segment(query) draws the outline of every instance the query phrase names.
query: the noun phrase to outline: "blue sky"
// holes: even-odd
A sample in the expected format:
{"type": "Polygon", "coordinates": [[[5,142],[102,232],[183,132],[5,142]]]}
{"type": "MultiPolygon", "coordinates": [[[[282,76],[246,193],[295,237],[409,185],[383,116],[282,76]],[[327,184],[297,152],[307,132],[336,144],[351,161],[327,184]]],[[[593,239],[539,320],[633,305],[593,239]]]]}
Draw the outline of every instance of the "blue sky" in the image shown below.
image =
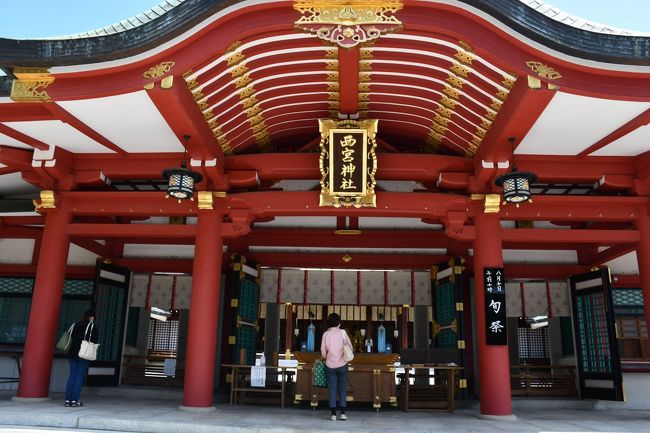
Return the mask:
{"type": "MultiPolygon", "coordinates": [[[[114,23],[137,14],[158,4],[158,0],[16,0],[8,1],[4,0],[1,5],[0,24],[0,37],[17,38],[34,38],[63,35],[92,30],[114,23]]],[[[650,32],[650,0],[548,0],[547,3],[586,19],[627,29],[650,32]]]]}

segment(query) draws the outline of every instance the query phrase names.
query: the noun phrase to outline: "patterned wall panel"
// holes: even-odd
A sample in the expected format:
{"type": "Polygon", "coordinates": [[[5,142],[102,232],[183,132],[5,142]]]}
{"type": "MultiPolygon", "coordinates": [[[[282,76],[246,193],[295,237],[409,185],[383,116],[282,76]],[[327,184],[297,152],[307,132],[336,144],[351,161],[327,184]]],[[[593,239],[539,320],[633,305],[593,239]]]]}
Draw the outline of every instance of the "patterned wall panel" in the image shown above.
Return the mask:
{"type": "Polygon", "coordinates": [[[349,271],[334,271],[334,303],[338,304],[357,305],[357,272],[349,271]]]}
{"type": "Polygon", "coordinates": [[[430,272],[415,272],[415,305],[431,305],[431,276],[430,272]]]}
{"type": "Polygon", "coordinates": [[[187,275],[176,276],[176,286],[175,301],[175,305],[177,309],[189,309],[191,304],[191,295],[192,277],[187,275]]]}
{"type": "Polygon", "coordinates": [[[171,309],[172,282],[172,277],[167,275],[155,275],[152,277],[151,292],[151,305],[163,309],[171,309]]]}
{"type": "Polygon", "coordinates": [[[331,301],[331,271],[308,271],[308,291],[307,296],[309,304],[329,304],[331,301]]]}
{"type": "Polygon", "coordinates": [[[388,305],[411,305],[411,271],[397,271],[388,273],[388,305]]]}
{"type": "Polygon", "coordinates": [[[520,287],[520,283],[516,282],[506,282],[506,313],[507,317],[521,317],[523,313],[522,312],[521,291],[520,287]]]}
{"type": "Polygon", "coordinates": [[[260,285],[260,301],[267,303],[277,303],[277,293],[278,269],[268,269],[264,268],[261,270],[260,285]]]}
{"type": "Polygon", "coordinates": [[[304,271],[297,269],[283,269],[281,275],[281,297],[280,299],[281,303],[285,303],[289,302],[294,303],[304,303],[304,271]]]}
{"type": "Polygon", "coordinates": [[[148,281],[148,274],[133,274],[131,279],[130,300],[129,307],[146,307],[146,301],[148,281]]]}
{"type": "Polygon", "coordinates": [[[546,282],[527,282],[524,284],[525,304],[525,312],[528,317],[543,316],[548,315],[548,303],[546,282]]]}
{"type": "Polygon", "coordinates": [[[548,283],[551,296],[552,312],[553,317],[571,317],[570,292],[570,287],[566,281],[552,281],[548,283]]]}
{"type": "Polygon", "coordinates": [[[385,272],[381,271],[366,271],[361,273],[361,282],[360,286],[361,294],[361,305],[384,305],[385,301],[385,272]]]}

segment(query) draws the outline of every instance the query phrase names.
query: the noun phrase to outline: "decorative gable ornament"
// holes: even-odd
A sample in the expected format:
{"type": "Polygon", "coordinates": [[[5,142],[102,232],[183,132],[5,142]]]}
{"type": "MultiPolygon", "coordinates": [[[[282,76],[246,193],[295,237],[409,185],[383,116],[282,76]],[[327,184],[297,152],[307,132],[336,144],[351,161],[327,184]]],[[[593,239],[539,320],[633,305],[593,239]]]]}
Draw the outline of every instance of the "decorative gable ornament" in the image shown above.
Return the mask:
{"type": "Polygon", "coordinates": [[[376,138],[378,119],[369,119],[360,121],[348,120],[337,121],[328,119],[319,119],[319,128],[321,135],[320,147],[321,151],[319,161],[321,181],[320,207],[333,206],[376,207],[375,184],[376,186],[375,174],[377,170],[376,145],[376,138]]]}
{"type": "Polygon", "coordinates": [[[404,6],[400,0],[369,1],[365,0],[294,0],[294,9],[301,13],[301,17],[294,23],[296,28],[315,34],[321,39],[344,48],[348,48],[377,39],[383,34],[390,32],[401,30],[403,24],[393,15],[404,6]]]}

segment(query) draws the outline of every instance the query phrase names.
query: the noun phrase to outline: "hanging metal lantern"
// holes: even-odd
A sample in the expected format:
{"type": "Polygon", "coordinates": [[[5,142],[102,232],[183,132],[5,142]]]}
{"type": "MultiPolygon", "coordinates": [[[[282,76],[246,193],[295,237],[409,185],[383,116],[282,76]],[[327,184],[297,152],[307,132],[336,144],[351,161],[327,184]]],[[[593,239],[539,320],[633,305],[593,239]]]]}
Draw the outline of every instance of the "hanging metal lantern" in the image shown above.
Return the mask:
{"type": "Polygon", "coordinates": [[[188,199],[193,199],[194,189],[194,185],[202,180],[202,176],[198,173],[189,170],[183,165],[179,168],[175,168],[165,169],[162,173],[163,177],[168,180],[167,197],[171,196],[179,200],[188,199]]]}
{"type": "Polygon", "coordinates": [[[503,197],[505,202],[513,203],[517,204],[531,200],[530,184],[536,181],[537,177],[535,174],[528,172],[518,172],[513,165],[513,170],[496,178],[495,183],[498,187],[503,187],[503,197]]]}

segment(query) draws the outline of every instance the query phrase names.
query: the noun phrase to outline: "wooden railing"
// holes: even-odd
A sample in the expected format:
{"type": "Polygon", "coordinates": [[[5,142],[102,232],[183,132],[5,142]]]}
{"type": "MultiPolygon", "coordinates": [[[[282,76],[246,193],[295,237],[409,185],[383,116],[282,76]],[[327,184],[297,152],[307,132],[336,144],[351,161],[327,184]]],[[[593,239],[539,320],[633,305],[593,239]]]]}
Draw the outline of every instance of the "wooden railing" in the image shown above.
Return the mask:
{"type": "Polygon", "coordinates": [[[510,367],[511,391],[513,396],[556,396],[577,397],[576,384],[576,375],[574,366],[570,366],[548,365],[544,366],[536,365],[514,365],[510,367]]]}
{"type": "Polygon", "coordinates": [[[151,355],[147,356],[131,355],[125,355],[123,367],[122,384],[129,385],[161,386],[176,387],[182,387],[184,378],[184,360],[177,360],[174,376],[167,376],[165,373],[165,359],[177,359],[170,356],[151,355]]]}

